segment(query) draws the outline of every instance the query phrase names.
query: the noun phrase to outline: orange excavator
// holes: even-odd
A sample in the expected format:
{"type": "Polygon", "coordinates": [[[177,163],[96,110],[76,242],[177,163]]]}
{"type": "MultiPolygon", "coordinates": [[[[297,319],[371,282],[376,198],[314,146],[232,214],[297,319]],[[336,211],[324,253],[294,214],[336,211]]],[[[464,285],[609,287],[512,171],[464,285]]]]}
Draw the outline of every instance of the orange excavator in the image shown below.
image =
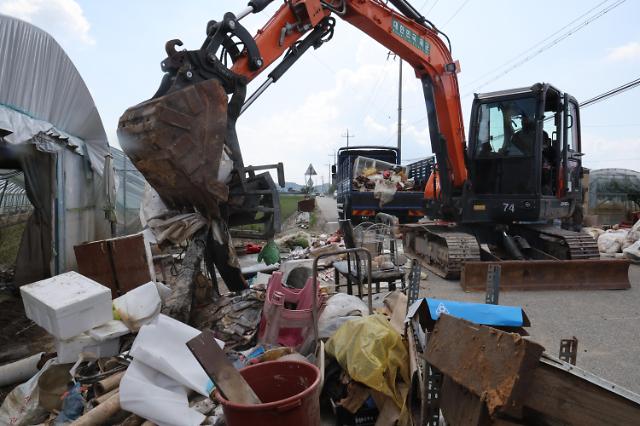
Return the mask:
{"type": "Polygon", "coordinates": [[[625,262],[601,261],[594,238],[577,231],[581,225],[582,179],[579,103],[571,96],[546,83],[475,96],[471,112],[470,137],[466,143],[458,84],[459,62],[452,60],[450,39],[406,0],[286,0],[254,37],[240,23],[245,16],[263,11],[273,0],[252,0],[239,14],[226,13],[222,20],[208,22],[204,44],[197,50],[178,50],[181,40],[169,40],[166,45],[167,58],[160,63],[165,75],[157,92],[151,99],[127,110],[120,120],[118,133],[123,149],[167,204],[179,209],[196,209],[223,227],[216,240],[224,249],[232,236],[270,238],[280,227],[277,188],[266,169],[277,169],[279,184],[284,184],[282,165],[244,166],[235,129],[237,119],[269,86],[278,81],[307,50],[320,48],[333,37],[336,18],[349,22],[410,64],[421,83],[425,100],[431,146],[438,162],[425,188],[425,203],[431,221],[404,226],[405,249],[422,258],[424,264],[444,278],[459,278],[465,265],[476,267],[466,278],[487,276],[482,261],[515,261],[502,272],[512,280],[527,280],[514,274],[532,274],[541,282],[557,279],[606,283],[628,284],[625,262]],[[263,84],[247,98],[247,84],[279,59],[263,84]],[[243,225],[259,223],[261,232],[249,231],[243,225]],[[231,173],[224,173],[226,164],[232,164],[231,173]]]}

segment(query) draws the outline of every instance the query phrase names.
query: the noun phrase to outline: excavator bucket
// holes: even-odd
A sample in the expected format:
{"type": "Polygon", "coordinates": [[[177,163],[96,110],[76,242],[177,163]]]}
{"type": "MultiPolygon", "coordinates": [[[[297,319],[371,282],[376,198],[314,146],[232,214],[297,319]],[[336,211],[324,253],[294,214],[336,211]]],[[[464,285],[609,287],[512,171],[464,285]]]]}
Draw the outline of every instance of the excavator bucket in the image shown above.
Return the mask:
{"type": "Polygon", "coordinates": [[[178,210],[196,207],[205,217],[220,219],[219,204],[228,201],[229,190],[220,172],[227,131],[227,95],[221,84],[215,79],[210,79],[147,101],[128,109],[120,119],[118,133],[122,148],[149,183],[158,193],[169,207],[178,210]]]}
{"type": "Polygon", "coordinates": [[[461,281],[462,288],[467,292],[478,291],[486,291],[488,270],[489,265],[499,265],[501,270],[500,277],[500,290],[621,290],[630,288],[629,275],[629,261],[623,260],[589,259],[591,260],[537,260],[515,261],[479,262],[465,262],[462,270],[461,281]]]}

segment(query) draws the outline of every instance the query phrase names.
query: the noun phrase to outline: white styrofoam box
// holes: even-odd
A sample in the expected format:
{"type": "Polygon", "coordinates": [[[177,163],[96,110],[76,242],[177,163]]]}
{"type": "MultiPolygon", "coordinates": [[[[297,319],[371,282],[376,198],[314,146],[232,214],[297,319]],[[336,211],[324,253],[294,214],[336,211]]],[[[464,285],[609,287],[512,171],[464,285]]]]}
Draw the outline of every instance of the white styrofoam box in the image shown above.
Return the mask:
{"type": "Polygon", "coordinates": [[[63,340],[59,339],[56,340],[56,349],[58,362],[63,364],[68,363],[75,363],[82,352],[93,358],[111,357],[119,354],[120,342],[119,337],[114,338],[101,342],[94,339],[87,333],[83,333],[70,339],[63,340]]]}
{"type": "Polygon", "coordinates": [[[26,316],[58,339],[69,339],[113,319],[110,289],[78,273],[72,271],[54,277],[20,287],[26,316]]]}
{"type": "Polygon", "coordinates": [[[111,320],[104,324],[88,331],[89,336],[98,342],[102,342],[122,336],[130,333],[129,329],[124,322],[117,320],[111,320]]]}

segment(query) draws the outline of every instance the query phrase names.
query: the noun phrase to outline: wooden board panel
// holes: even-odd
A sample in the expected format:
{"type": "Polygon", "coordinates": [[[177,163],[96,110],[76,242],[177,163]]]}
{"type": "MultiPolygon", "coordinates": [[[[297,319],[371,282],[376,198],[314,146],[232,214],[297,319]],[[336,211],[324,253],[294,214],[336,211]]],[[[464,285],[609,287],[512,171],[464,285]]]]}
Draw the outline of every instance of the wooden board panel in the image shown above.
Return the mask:
{"type": "Polygon", "coordinates": [[[604,387],[598,385],[570,372],[559,369],[541,362],[535,372],[524,401],[525,405],[539,413],[546,419],[551,419],[571,425],[590,426],[628,426],[640,424],[640,404],[615,393],[604,387]]]}

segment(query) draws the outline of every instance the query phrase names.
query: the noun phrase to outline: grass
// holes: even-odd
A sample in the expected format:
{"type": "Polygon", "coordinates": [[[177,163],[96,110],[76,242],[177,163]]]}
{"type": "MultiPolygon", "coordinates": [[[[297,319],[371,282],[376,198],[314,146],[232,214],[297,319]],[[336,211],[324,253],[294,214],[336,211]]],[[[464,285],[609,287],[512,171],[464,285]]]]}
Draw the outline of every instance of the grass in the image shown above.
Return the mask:
{"type": "MultiPolygon", "coordinates": [[[[283,222],[297,211],[297,205],[298,201],[303,200],[305,195],[295,194],[283,194],[281,193],[279,198],[280,202],[280,206],[281,222],[283,222]]],[[[251,224],[238,227],[240,229],[254,231],[260,231],[264,228],[262,224],[251,224]]]]}
{"type": "Polygon", "coordinates": [[[293,214],[297,211],[297,202],[304,199],[304,195],[296,194],[280,194],[280,199],[281,219],[283,222],[293,214]]]}
{"type": "Polygon", "coordinates": [[[0,265],[9,266],[15,263],[19,247],[24,229],[25,229],[26,223],[22,223],[2,228],[0,228],[0,265]]]}

